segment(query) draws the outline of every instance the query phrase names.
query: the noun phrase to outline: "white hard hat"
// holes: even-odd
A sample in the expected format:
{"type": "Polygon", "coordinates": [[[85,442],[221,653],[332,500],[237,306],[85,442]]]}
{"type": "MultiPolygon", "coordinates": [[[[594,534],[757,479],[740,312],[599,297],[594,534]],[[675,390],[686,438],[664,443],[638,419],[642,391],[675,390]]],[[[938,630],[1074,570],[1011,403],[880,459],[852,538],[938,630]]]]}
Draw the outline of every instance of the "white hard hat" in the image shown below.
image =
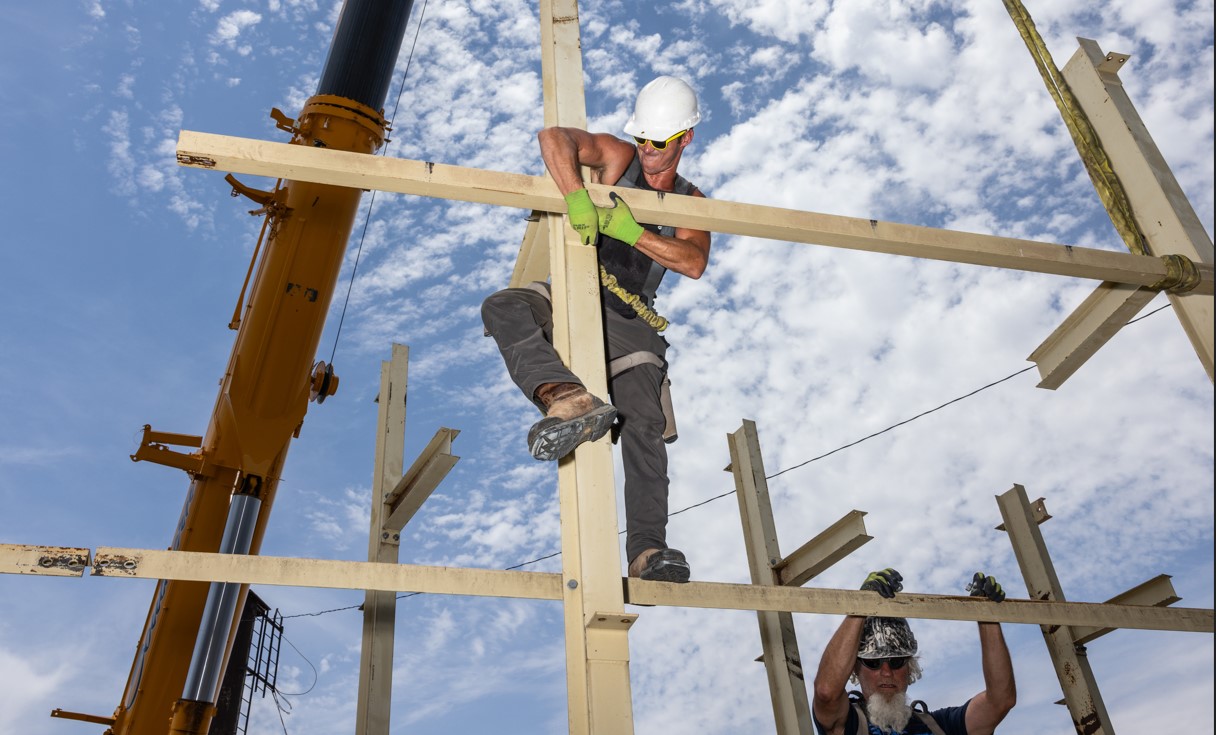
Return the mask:
{"type": "Polygon", "coordinates": [[[655,140],[665,140],[673,135],[696,125],[700,119],[696,92],[683,80],[670,76],[660,76],[649,83],[640,91],[636,100],[634,112],[625,125],[624,130],[628,135],[655,140]]]}

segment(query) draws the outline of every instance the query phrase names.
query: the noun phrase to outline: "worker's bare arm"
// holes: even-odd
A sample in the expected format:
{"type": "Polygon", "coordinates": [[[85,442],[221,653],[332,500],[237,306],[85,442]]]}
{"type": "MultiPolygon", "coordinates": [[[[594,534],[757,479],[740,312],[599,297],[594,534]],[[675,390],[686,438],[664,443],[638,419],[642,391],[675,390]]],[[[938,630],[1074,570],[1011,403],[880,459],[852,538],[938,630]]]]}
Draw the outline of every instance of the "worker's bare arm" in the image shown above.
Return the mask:
{"type": "Polygon", "coordinates": [[[985,690],[971,699],[966,710],[966,724],[968,735],[990,735],[1016,703],[1016,689],[1011,658],[999,623],[981,622],[979,626],[982,660],[982,668],[985,681],[985,690]]]}
{"type": "MultiPolygon", "coordinates": [[[[650,231],[645,231],[634,246],[663,266],[682,275],[695,279],[700,278],[707,266],[711,243],[711,237],[709,232],[684,228],[676,228],[673,237],[665,237],[650,231]]],[[[694,190],[693,196],[705,196],[698,190],[694,190]]]]}
{"type": "Polygon", "coordinates": [[[551,176],[563,195],[585,187],[581,166],[590,169],[590,177],[592,184],[618,180],[628,166],[634,155],[634,146],[611,135],[602,133],[591,133],[577,128],[561,127],[547,127],[537,134],[542,157],[551,176]]]}
{"type": "Polygon", "coordinates": [[[850,706],[845,687],[856,663],[856,654],[865,619],[857,616],[848,616],[842,623],[825,648],[814,682],[814,693],[812,705],[814,716],[828,735],[843,735],[850,706]]]}

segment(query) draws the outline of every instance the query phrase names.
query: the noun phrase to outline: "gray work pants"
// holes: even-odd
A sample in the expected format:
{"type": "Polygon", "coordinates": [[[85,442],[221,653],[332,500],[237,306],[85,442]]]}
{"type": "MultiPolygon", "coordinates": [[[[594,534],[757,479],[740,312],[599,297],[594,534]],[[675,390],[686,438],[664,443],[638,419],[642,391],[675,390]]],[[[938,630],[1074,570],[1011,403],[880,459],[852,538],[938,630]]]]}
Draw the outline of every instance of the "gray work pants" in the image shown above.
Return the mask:
{"type": "MultiPolygon", "coordinates": [[[[620,373],[609,381],[612,402],[619,412],[621,449],[625,480],[624,493],[627,529],[626,552],[630,561],[645,550],[666,548],[665,533],[668,505],[667,453],[662,436],[666,423],[660,400],[663,371],[653,364],[642,364],[620,373]]],[[[512,288],[493,293],[482,303],[482,316],[487,334],[495,338],[511,378],[529,399],[536,403],[535,392],[541,384],[557,382],[582,383],[560,360],[552,345],[553,316],[550,300],[530,288],[512,288]]],[[[648,350],[665,360],[667,341],[639,318],[628,319],[604,307],[607,360],[648,350]]]]}

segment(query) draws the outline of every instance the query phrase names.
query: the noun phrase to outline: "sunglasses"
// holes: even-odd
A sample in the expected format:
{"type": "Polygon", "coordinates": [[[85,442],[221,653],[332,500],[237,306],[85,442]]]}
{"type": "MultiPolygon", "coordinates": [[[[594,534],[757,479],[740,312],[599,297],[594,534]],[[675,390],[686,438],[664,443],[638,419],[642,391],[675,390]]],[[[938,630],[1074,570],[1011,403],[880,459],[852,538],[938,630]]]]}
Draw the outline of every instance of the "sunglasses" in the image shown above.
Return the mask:
{"type": "Polygon", "coordinates": [[[661,151],[666,149],[669,144],[685,134],[688,130],[683,130],[662,141],[633,136],[638,146],[643,146],[649,143],[654,150],[661,151]]]}
{"type": "Polygon", "coordinates": [[[887,664],[891,670],[898,670],[903,668],[906,664],[910,657],[906,656],[901,656],[897,657],[893,657],[870,659],[859,659],[862,665],[869,669],[874,670],[880,669],[883,663],[887,664]]]}

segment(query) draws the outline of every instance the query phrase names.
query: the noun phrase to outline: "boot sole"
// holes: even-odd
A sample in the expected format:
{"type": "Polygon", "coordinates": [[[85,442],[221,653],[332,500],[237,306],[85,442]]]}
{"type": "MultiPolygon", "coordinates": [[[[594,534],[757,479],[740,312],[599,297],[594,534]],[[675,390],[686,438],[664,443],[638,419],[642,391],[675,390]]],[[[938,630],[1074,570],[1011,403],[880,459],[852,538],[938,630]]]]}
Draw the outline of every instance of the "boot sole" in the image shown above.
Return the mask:
{"type": "Polygon", "coordinates": [[[529,451],[536,460],[551,461],[564,457],[584,442],[597,440],[606,434],[611,427],[617,415],[617,408],[608,404],[603,404],[582,415],[565,421],[553,418],[546,418],[536,424],[530,432],[529,441],[529,451]]]}

